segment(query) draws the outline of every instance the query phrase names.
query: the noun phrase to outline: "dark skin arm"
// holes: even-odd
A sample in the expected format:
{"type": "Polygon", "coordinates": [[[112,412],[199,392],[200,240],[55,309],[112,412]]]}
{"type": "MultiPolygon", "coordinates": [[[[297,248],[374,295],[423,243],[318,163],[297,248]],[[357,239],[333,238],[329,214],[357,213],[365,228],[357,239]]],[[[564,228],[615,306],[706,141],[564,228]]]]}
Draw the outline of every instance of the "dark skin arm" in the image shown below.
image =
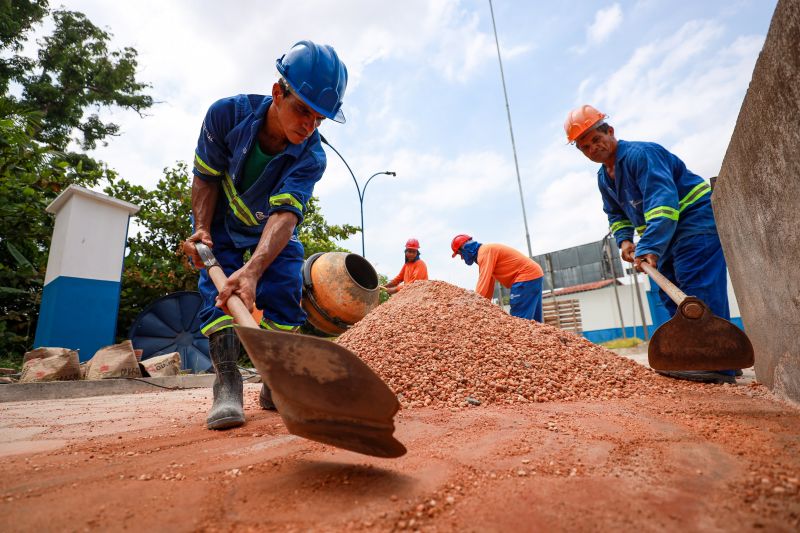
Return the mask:
{"type": "Polygon", "coordinates": [[[216,301],[217,306],[228,312],[225,304],[232,294],[236,294],[248,309],[253,309],[254,303],[256,286],[260,278],[274,260],[284,248],[290,239],[297,224],[298,220],[296,215],[287,211],[279,211],[270,215],[259,242],[251,257],[243,267],[232,274],[219,294],[216,301]]]}
{"type": "MultiPolygon", "coordinates": [[[[227,312],[225,304],[232,294],[237,294],[248,309],[253,309],[256,285],[260,277],[287,244],[297,224],[297,216],[289,212],[276,212],[269,217],[261,238],[249,261],[240,269],[231,275],[217,298],[216,305],[227,312]]],[[[194,177],[192,187],[192,209],[195,221],[195,232],[183,243],[183,250],[190,257],[197,269],[205,266],[195,248],[195,242],[201,242],[213,249],[210,231],[210,227],[214,214],[220,187],[218,183],[210,182],[194,177]]]]}
{"type": "Polygon", "coordinates": [[[195,223],[195,232],[183,244],[183,252],[191,258],[195,268],[203,268],[203,263],[195,247],[195,242],[201,242],[210,248],[214,248],[210,233],[210,227],[214,214],[220,188],[219,183],[205,181],[195,176],[192,185],[192,210],[195,223]]]}

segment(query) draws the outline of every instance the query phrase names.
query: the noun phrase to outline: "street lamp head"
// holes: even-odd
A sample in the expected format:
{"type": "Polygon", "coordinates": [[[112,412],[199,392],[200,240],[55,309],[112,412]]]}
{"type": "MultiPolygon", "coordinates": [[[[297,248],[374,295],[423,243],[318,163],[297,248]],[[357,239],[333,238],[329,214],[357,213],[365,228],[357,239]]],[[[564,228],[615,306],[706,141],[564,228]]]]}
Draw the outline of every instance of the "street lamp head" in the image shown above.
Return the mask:
{"type": "Polygon", "coordinates": [[[390,171],[385,171],[387,172],[383,172],[388,175],[395,176],[397,175],[396,172],[390,171]]]}

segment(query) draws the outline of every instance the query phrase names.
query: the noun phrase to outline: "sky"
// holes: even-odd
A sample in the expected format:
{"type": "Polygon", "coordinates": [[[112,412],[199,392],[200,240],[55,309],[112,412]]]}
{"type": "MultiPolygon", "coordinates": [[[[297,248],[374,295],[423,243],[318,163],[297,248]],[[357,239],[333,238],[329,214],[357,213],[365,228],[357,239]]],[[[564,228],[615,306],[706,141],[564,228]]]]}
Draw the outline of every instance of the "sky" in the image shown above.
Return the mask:
{"type": "MultiPolygon", "coordinates": [[[[248,1],[172,0],[65,0],[63,7],[85,13],[94,23],[113,34],[113,47],[133,46],[139,52],[139,79],[152,85],[150,93],[157,102],[144,118],[130,111],[103,111],[103,116],[120,124],[122,134],[93,152],[128,181],[152,188],[168,166],[192,159],[203,115],[218,98],[243,93],[268,94],[277,76],[275,60],[302,38],[333,45],[347,66],[350,77],[343,108],[348,123],[323,122],[319,130],[346,159],[361,185],[375,172],[394,171],[397,177],[376,176],[364,192],[365,254],[379,272],[393,278],[402,267],[405,240],[417,237],[431,278],[474,289],[478,271],[451,257],[450,240],[463,232],[482,242],[501,242],[527,253],[523,216],[488,0],[407,0],[400,2],[365,0],[248,1]]],[[[609,231],[596,182],[596,166],[566,142],[562,123],[570,109],[588,103],[607,113],[619,139],[658,142],[681,157],[692,171],[708,179],[718,173],[773,12],[776,0],[715,0],[549,1],[493,0],[533,255],[600,240],[609,231]]],[[[361,225],[358,194],[351,175],[336,154],[328,150],[328,168],[315,190],[328,223],[361,225]]],[[[361,252],[360,233],[340,244],[353,251],[361,252]]]]}

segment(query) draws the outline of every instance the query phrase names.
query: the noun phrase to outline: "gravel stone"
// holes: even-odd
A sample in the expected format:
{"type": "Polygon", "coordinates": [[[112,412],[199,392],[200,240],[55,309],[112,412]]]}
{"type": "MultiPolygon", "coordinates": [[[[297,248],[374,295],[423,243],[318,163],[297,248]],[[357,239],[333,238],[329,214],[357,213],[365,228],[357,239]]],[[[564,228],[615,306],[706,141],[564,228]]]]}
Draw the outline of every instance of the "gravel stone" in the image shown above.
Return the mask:
{"type": "Polygon", "coordinates": [[[510,316],[488,300],[474,293],[441,281],[418,281],[396,294],[387,302],[379,306],[339,338],[338,342],[361,357],[394,391],[403,407],[462,408],[479,405],[511,405],[537,402],[614,399],[646,394],[665,394],[665,379],[648,369],[572,333],[547,325],[510,316]]]}

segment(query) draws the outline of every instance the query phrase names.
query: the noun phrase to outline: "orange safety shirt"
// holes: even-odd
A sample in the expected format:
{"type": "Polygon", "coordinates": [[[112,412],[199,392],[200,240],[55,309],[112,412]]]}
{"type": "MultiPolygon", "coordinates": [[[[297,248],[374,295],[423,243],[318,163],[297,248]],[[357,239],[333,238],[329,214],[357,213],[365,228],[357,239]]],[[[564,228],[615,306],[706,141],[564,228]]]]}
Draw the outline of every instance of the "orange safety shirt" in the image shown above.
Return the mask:
{"type": "Polygon", "coordinates": [[[482,244],[478,250],[477,261],[479,268],[479,278],[476,289],[477,293],[488,299],[492,297],[494,290],[494,280],[500,282],[504,287],[509,288],[515,283],[534,280],[543,276],[543,271],[539,264],[511,247],[501,244],[493,244],[482,244]]]}
{"type": "Polygon", "coordinates": [[[423,260],[419,259],[413,262],[404,264],[400,272],[390,283],[400,289],[399,283],[407,284],[419,280],[428,280],[428,274],[426,265],[423,260]]]}

